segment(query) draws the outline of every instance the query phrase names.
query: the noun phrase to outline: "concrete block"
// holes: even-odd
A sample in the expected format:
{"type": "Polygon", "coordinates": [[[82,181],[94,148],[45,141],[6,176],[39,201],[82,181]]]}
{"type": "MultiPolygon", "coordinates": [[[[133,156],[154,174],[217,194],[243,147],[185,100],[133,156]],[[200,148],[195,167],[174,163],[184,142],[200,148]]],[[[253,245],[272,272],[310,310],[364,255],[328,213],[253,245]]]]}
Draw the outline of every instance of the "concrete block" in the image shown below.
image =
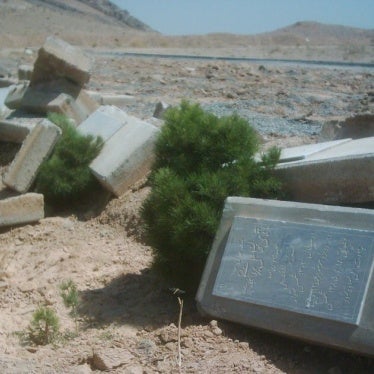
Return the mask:
{"type": "Polygon", "coordinates": [[[152,125],[128,115],[125,125],[106,141],[104,146],[98,157],[91,163],[90,168],[93,173],[103,186],[116,195],[119,196],[125,192],[129,187],[144,176],[149,170],[154,158],[153,150],[155,141],[159,131],[159,129],[152,125]]]}
{"type": "Polygon", "coordinates": [[[135,97],[130,95],[126,95],[122,94],[122,95],[102,94],[101,97],[101,104],[104,105],[113,105],[122,108],[129,104],[133,103],[135,99],[135,97]]]}
{"type": "MultiPolygon", "coordinates": [[[[31,87],[27,87],[23,91],[20,89],[12,94],[13,109],[22,109],[34,113],[39,113],[45,115],[50,112],[54,112],[63,114],[73,119],[76,124],[80,124],[84,120],[95,110],[98,108],[98,104],[86,94],[86,92],[76,85],[64,79],[52,81],[36,85],[31,87]]],[[[7,102],[10,95],[8,95],[7,102]]]]}
{"type": "Polygon", "coordinates": [[[125,112],[118,108],[114,106],[101,106],[94,112],[83,122],[76,128],[81,134],[86,135],[91,135],[95,137],[101,137],[105,142],[127,123],[128,116],[125,112]]]}
{"type": "Polygon", "coordinates": [[[134,102],[135,98],[134,96],[128,95],[119,95],[102,93],[95,91],[86,90],[86,93],[94,100],[101,105],[113,105],[119,107],[117,108],[122,108],[129,104],[134,102]]]}
{"type": "Polygon", "coordinates": [[[324,345],[374,356],[374,214],[373,210],[235,197],[230,197],[226,200],[221,221],[202,278],[196,298],[200,312],[215,318],[220,318],[324,345]]]}
{"type": "Polygon", "coordinates": [[[25,65],[20,65],[18,68],[18,78],[20,81],[25,80],[31,80],[32,75],[33,71],[33,66],[31,65],[27,65],[23,64],[25,65]]]}
{"type": "Polygon", "coordinates": [[[39,221],[40,219],[44,218],[44,198],[42,194],[30,193],[21,195],[0,200],[0,227],[6,226],[17,225],[39,221]]]}
{"type": "Polygon", "coordinates": [[[21,193],[27,192],[35,178],[38,170],[42,162],[49,156],[61,134],[60,128],[56,126],[46,119],[38,123],[30,132],[23,143],[20,150],[13,161],[10,165],[7,172],[3,177],[3,183],[10,188],[21,193]]]}
{"type": "Polygon", "coordinates": [[[21,124],[3,120],[4,121],[0,121],[0,141],[16,143],[22,143],[25,139],[31,130],[30,127],[21,124]]]}
{"type": "Polygon", "coordinates": [[[347,118],[343,121],[336,120],[328,122],[324,124],[319,135],[320,141],[333,140],[348,138],[356,139],[374,136],[374,114],[361,114],[351,117],[347,118]]]}
{"type": "MultiPolygon", "coordinates": [[[[348,141],[344,141],[340,144],[307,155],[301,160],[281,163],[276,167],[275,175],[279,177],[293,200],[303,202],[330,204],[339,204],[362,203],[374,201],[374,137],[348,141]]],[[[292,150],[288,150],[290,155],[292,150]]]]}
{"type": "Polygon", "coordinates": [[[42,82],[54,80],[61,78],[64,78],[73,82],[80,86],[82,86],[90,80],[91,59],[81,50],[60,39],[53,37],[48,37],[44,45],[39,49],[37,59],[34,65],[33,73],[31,79],[31,86],[42,82]]]}

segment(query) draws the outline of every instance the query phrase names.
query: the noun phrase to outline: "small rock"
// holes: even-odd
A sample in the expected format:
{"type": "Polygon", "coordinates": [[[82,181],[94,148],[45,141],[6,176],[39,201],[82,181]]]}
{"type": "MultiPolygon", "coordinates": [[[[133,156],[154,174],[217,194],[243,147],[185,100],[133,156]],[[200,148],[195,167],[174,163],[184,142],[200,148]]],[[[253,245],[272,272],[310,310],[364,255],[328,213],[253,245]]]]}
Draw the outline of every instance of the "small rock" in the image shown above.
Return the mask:
{"type": "Polygon", "coordinates": [[[215,336],[214,335],[211,331],[207,331],[204,333],[205,337],[211,338],[215,336]]]}
{"type": "Polygon", "coordinates": [[[186,338],[182,341],[181,345],[186,348],[192,348],[194,345],[194,343],[192,339],[190,338],[186,338]]]}
{"type": "Polygon", "coordinates": [[[175,349],[175,344],[174,342],[170,342],[166,344],[165,343],[165,347],[171,351],[174,351],[175,349]]]}
{"type": "Polygon", "coordinates": [[[213,321],[210,321],[209,325],[213,328],[218,327],[218,322],[215,320],[211,320],[213,321]]]}
{"type": "Polygon", "coordinates": [[[218,336],[222,335],[222,330],[219,328],[217,327],[212,330],[212,331],[214,335],[218,336]]]}

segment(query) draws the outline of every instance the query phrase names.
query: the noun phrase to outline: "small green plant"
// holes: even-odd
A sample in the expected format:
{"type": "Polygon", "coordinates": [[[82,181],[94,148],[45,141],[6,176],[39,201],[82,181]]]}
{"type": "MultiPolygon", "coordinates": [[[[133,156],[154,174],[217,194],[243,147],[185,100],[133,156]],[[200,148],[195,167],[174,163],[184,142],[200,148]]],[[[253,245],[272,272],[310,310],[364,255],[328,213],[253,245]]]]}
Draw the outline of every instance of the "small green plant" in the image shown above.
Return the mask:
{"type": "Polygon", "coordinates": [[[208,254],[218,226],[225,199],[229,196],[247,196],[263,198],[279,198],[281,194],[281,183],[271,174],[279,159],[280,151],[274,148],[262,156],[262,162],[256,162],[254,156],[259,148],[259,139],[255,130],[243,119],[236,115],[219,118],[204,111],[199,105],[183,102],[179,108],[170,108],[165,115],[165,122],[155,147],[155,161],[150,177],[151,193],[143,204],[141,212],[145,227],[146,240],[154,248],[154,265],[173,282],[190,291],[196,289],[208,254]]]}
{"type": "Polygon", "coordinates": [[[74,319],[75,323],[76,333],[78,333],[78,313],[77,309],[79,304],[79,296],[76,284],[71,280],[70,280],[63,282],[60,286],[60,294],[63,300],[64,304],[67,308],[71,308],[71,312],[70,313],[71,315],[74,319]]]}
{"type": "Polygon", "coordinates": [[[38,173],[36,181],[36,191],[43,194],[47,203],[55,207],[63,207],[70,203],[74,203],[78,202],[98,188],[98,183],[92,175],[89,166],[91,162],[99,153],[103,146],[103,142],[101,138],[95,138],[91,136],[82,136],[64,115],[53,113],[48,115],[49,120],[61,128],[62,135],[55,147],[54,151],[51,157],[43,163],[38,173]]]}
{"type": "Polygon", "coordinates": [[[50,309],[51,308],[41,306],[33,313],[32,320],[29,327],[29,340],[38,345],[45,345],[50,343],[54,341],[58,335],[59,329],[59,320],[54,310],[50,309]]]}

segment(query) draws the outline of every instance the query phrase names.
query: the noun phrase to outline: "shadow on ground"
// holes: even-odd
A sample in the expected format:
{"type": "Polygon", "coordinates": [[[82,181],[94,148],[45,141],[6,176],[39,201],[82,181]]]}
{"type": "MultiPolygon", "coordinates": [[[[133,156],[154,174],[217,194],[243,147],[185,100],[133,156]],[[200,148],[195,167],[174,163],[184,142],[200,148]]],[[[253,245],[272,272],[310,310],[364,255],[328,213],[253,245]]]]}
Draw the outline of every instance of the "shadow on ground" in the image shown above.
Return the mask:
{"type": "MultiPolygon", "coordinates": [[[[179,310],[179,306],[177,298],[169,289],[169,285],[164,282],[150,269],[145,269],[140,273],[123,275],[114,279],[106,286],[100,289],[87,290],[80,293],[81,299],[81,304],[78,313],[87,323],[87,327],[95,327],[104,326],[113,323],[134,325],[139,328],[152,329],[156,329],[177,322],[179,310]]],[[[185,299],[183,325],[187,325],[199,323],[203,321],[202,317],[198,314],[194,300],[194,295],[188,295],[185,299]]]]}

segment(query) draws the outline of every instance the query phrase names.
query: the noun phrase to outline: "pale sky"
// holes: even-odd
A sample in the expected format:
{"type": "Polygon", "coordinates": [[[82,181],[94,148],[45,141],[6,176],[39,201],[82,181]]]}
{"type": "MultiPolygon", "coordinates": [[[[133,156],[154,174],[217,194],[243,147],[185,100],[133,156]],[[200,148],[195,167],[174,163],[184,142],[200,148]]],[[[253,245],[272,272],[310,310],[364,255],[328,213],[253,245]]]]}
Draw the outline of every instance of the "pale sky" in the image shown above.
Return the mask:
{"type": "Polygon", "coordinates": [[[178,35],[203,34],[217,32],[225,32],[241,34],[254,34],[273,30],[290,25],[299,21],[315,21],[328,24],[336,24],[369,29],[374,29],[374,0],[110,0],[114,3],[154,29],[166,35],[178,35]]]}

